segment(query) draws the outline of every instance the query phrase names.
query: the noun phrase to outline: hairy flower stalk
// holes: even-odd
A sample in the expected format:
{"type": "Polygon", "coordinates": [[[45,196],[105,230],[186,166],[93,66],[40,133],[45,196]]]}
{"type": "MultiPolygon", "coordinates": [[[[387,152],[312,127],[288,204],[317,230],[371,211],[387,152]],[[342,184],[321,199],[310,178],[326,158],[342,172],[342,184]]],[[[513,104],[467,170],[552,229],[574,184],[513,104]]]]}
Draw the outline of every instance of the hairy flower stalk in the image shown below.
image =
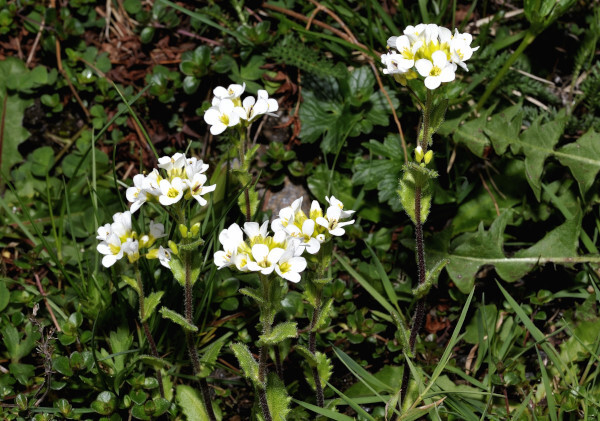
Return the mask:
{"type": "MultiPolygon", "coordinates": [[[[448,29],[432,24],[420,24],[415,26],[408,26],[400,36],[393,36],[388,39],[388,52],[382,55],[383,73],[391,75],[411,93],[422,108],[423,118],[415,150],[415,161],[404,166],[404,175],[400,182],[399,194],[403,207],[415,225],[416,254],[418,278],[418,285],[413,292],[418,299],[415,308],[408,340],[406,344],[408,356],[413,355],[417,336],[423,325],[425,313],[425,297],[434,280],[426,270],[423,231],[423,224],[429,212],[432,194],[430,182],[438,176],[436,172],[427,168],[433,156],[433,150],[428,150],[432,142],[432,136],[442,123],[448,102],[439,92],[439,88],[455,79],[455,73],[458,67],[468,71],[466,62],[479,47],[471,48],[472,36],[466,33],[452,32],[448,29]],[[422,83],[426,86],[426,99],[424,104],[418,97],[411,85],[422,83]]],[[[400,392],[400,399],[405,401],[409,380],[409,364],[406,358],[400,392]]],[[[405,327],[399,326],[399,330],[405,332],[405,327]]],[[[392,419],[397,419],[395,414],[392,419]]]]}

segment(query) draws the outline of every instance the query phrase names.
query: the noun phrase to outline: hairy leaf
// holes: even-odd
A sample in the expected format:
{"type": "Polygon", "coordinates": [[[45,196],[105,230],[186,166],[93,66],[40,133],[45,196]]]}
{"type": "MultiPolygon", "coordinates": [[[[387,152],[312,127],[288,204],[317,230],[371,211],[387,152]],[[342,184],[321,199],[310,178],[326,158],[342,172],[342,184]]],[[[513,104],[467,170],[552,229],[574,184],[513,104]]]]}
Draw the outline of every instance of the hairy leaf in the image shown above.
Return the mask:
{"type": "Polygon", "coordinates": [[[267,392],[266,390],[268,406],[274,421],[285,421],[290,410],[289,405],[291,399],[288,394],[284,384],[275,373],[269,373],[267,381],[267,392]]]}
{"type": "Polygon", "coordinates": [[[206,350],[202,356],[200,360],[200,366],[201,368],[198,374],[199,377],[207,377],[211,374],[213,370],[221,349],[224,344],[224,340],[218,340],[210,345],[206,350]]]}
{"type": "Polygon", "coordinates": [[[258,362],[254,358],[245,344],[239,343],[235,343],[230,346],[239,362],[245,377],[249,378],[255,386],[260,387],[264,387],[259,380],[259,369],[258,362]]]}
{"type": "MultiPolygon", "coordinates": [[[[185,415],[188,421],[209,421],[209,419],[200,396],[199,392],[190,386],[184,385],[178,385],[176,388],[176,401],[179,407],[181,407],[182,411],[185,415]]],[[[221,420],[220,411],[214,411],[218,420],[221,420]]],[[[218,409],[213,404],[213,410],[218,409]]]]}
{"type": "Polygon", "coordinates": [[[145,298],[144,303],[144,317],[140,319],[143,322],[147,321],[151,317],[165,292],[163,291],[157,291],[159,292],[154,292],[150,294],[145,298]]]}
{"type": "Polygon", "coordinates": [[[184,316],[163,306],[159,311],[164,318],[168,319],[181,326],[186,330],[192,332],[198,332],[198,327],[187,321],[184,316]]]}
{"type": "Polygon", "coordinates": [[[272,331],[268,334],[264,334],[260,336],[259,343],[260,346],[265,345],[274,345],[279,343],[287,339],[297,337],[298,333],[297,328],[297,322],[283,322],[273,327],[272,331]]]}

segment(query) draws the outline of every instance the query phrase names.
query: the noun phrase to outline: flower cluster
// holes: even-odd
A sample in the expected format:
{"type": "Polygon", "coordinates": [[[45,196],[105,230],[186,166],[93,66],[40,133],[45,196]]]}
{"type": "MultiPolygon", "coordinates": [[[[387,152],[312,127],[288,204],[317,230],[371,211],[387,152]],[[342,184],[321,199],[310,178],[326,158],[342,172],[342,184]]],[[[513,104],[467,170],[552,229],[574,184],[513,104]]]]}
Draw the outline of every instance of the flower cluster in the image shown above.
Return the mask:
{"type": "Polygon", "coordinates": [[[275,116],[274,112],[278,111],[278,104],[275,99],[269,98],[266,90],[258,90],[257,97],[249,96],[241,100],[241,96],[245,89],[245,85],[233,84],[226,88],[219,86],[213,90],[214,97],[212,101],[212,106],[204,113],[204,120],[210,127],[211,134],[216,135],[220,134],[225,131],[228,127],[234,127],[240,124],[250,124],[262,115],[267,114],[275,116]]]}
{"type": "Polygon", "coordinates": [[[333,196],[326,198],[330,206],[324,215],[320,205],[317,201],[312,201],[309,217],[301,210],[302,198],[295,200],[292,205],[280,210],[279,217],[270,224],[274,233],[272,237],[268,235],[268,221],[260,225],[254,222],[245,222],[243,230],[235,223],[220,233],[219,240],[224,249],[214,254],[214,262],[218,269],[225,267],[234,266],[241,271],[253,271],[268,275],[274,272],[283,278],[295,283],[300,282],[300,273],[308,266],[305,258],[301,256],[305,250],[310,254],[316,254],[319,250],[322,243],[328,240],[333,236],[340,236],[345,233],[344,226],[354,223],[355,220],[340,222],[340,219],[349,217],[354,211],[344,211],[342,202],[333,196]],[[244,232],[248,238],[244,240],[244,232]]]}
{"type": "Polygon", "coordinates": [[[216,185],[205,186],[208,177],[204,174],[209,166],[194,157],[188,158],[182,153],[175,153],[172,157],[166,156],[159,158],[158,167],[166,171],[166,178],[156,168],[147,175],[139,174],[133,177],[134,185],[126,190],[127,201],[132,202],[130,210],[135,213],[144,203],[151,201],[157,201],[164,206],[168,206],[178,202],[183,198],[188,199],[195,198],[202,207],[208,202],[202,196],[215,190],[216,185]]]}
{"type": "MultiPolygon", "coordinates": [[[[130,211],[116,213],[113,216],[113,223],[102,226],[98,229],[96,238],[102,242],[97,247],[98,252],[104,255],[102,262],[102,266],[109,267],[126,255],[131,263],[136,261],[140,258],[139,248],[151,248],[158,239],[166,236],[163,224],[151,221],[149,227],[149,233],[140,236],[133,230],[130,211]]],[[[161,264],[165,265],[162,260],[161,264]]]]}
{"type": "Polygon", "coordinates": [[[325,198],[330,205],[324,215],[319,203],[315,199],[311,204],[310,212],[308,216],[301,210],[302,198],[295,200],[291,206],[281,209],[279,213],[279,217],[272,222],[271,227],[274,232],[283,231],[289,236],[297,238],[301,241],[301,245],[305,247],[306,252],[310,254],[316,254],[320,248],[320,244],[331,238],[331,236],[340,236],[345,233],[344,226],[354,223],[355,220],[340,222],[340,219],[349,217],[355,211],[345,211],[343,203],[333,196],[325,198]]]}
{"type": "Polygon", "coordinates": [[[442,82],[449,82],[455,79],[455,72],[458,65],[468,72],[466,62],[479,47],[471,48],[472,36],[467,33],[459,33],[456,28],[454,35],[449,29],[433,24],[420,24],[415,26],[408,26],[404,31],[404,35],[390,37],[387,42],[389,51],[381,56],[382,63],[386,68],[382,70],[386,74],[392,74],[400,82],[405,84],[407,79],[414,79],[419,75],[424,78],[424,84],[428,89],[433,90],[439,87],[442,82]]]}

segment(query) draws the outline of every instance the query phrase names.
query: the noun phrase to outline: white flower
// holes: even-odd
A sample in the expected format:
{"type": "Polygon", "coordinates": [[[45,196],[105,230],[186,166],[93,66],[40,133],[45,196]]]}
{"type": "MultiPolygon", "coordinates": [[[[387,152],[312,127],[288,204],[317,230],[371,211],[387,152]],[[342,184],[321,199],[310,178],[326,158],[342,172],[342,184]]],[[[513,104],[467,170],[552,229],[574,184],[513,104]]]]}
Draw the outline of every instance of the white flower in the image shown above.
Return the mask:
{"type": "Polygon", "coordinates": [[[316,223],[323,227],[327,229],[330,234],[335,236],[339,236],[343,235],[346,231],[341,227],[348,225],[353,224],[354,220],[343,222],[338,221],[341,217],[342,210],[337,206],[330,206],[327,210],[326,217],[317,217],[316,223]]]}
{"type": "Polygon", "coordinates": [[[171,252],[170,248],[165,248],[161,246],[160,245],[158,252],[158,257],[160,264],[169,269],[170,269],[171,252]]]}
{"type": "Polygon", "coordinates": [[[474,51],[475,51],[480,47],[472,48],[469,46],[470,42],[467,42],[465,38],[461,37],[454,37],[450,43],[450,47],[451,61],[455,63],[465,70],[468,71],[467,65],[464,62],[472,57],[474,51]]]}
{"type": "Polygon", "coordinates": [[[265,221],[261,226],[256,222],[246,222],[243,229],[249,239],[252,244],[258,240],[266,239],[268,230],[268,221],[265,221]]]}
{"type": "Polygon", "coordinates": [[[275,269],[276,264],[285,252],[283,248],[276,247],[271,249],[265,244],[256,244],[252,246],[252,257],[254,261],[249,261],[247,266],[250,271],[258,271],[265,275],[271,274],[275,269]]]}
{"type": "Polygon", "coordinates": [[[441,82],[449,82],[455,79],[454,67],[453,63],[448,62],[446,55],[443,51],[439,50],[432,53],[432,61],[425,59],[416,60],[415,67],[421,76],[425,77],[425,85],[428,89],[433,90],[440,86],[441,82]]]}
{"type": "Polygon", "coordinates": [[[111,224],[108,224],[108,223],[103,226],[99,227],[97,231],[97,235],[96,239],[103,241],[105,241],[112,232],[111,228],[111,224]]]}
{"type": "Polygon", "coordinates": [[[128,201],[132,203],[130,210],[134,214],[147,200],[147,194],[144,190],[144,184],[145,176],[142,174],[138,174],[133,177],[133,186],[128,188],[126,191],[126,197],[128,201]]]}
{"type": "Polygon", "coordinates": [[[412,44],[413,43],[416,42],[422,39],[427,25],[423,24],[420,24],[416,26],[417,27],[411,25],[407,26],[403,32],[410,40],[412,44]]]}
{"type": "Polygon", "coordinates": [[[257,98],[258,98],[257,102],[264,101],[267,103],[267,109],[266,113],[267,113],[272,116],[276,116],[278,115],[274,114],[278,109],[279,106],[277,100],[273,99],[274,98],[269,98],[268,94],[266,90],[258,90],[257,93],[257,98]]]}
{"type": "Polygon", "coordinates": [[[404,58],[401,54],[390,52],[392,53],[382,54],[381,59],[382,64],[386,66],[383,70],[383,74],[403,74],[408,72],[412,68],[414,64],[414,60],[408,60],[404,58]]]}
{"type": "Polygon", "coordinates": [[[159,202],[164,206],[168,206],[172,204],[177,203],[182,197],[186,186],[182,179],[177,177],[171,181],[164,179],[160,181],[159,185],[161,193],[159,198],[159,202]]]}
{"type": "Polygon", "coordinates": [[[233,100],[239,98],[243,93],[245,89],[245,82],[241,85],[237,84],[231,84],[226,88],[219,86],[214,89],[213,93],[215,97],[221,100],[228,99],[233,100]]]}
{"type": "Polygon", "coordinates": [[[300,210],[302,202],[302,197],[297,199],[289,206],[281,209],[279,213],[279,218],[272,221],[271,225],[271,229],[275,232],[283,230],[290,224],[294,223],[294,215],[300,210]]]}
{"type": "Polygon", "coordinates": [[[216,188],[216,184],[208,186],[204,186],[207,180],[207,176],[203,174],[196,173],[191,180],[186,178],[185,182],[189,190],[189,194],[195,199],[196,199],[201,206],[205,206],[208,201],[201,196],[215,190],[216,188]]]}
{"type": "Polygon", "coordinates": [[[126,238],[130,237],[132,234],[131,211],[126,211],[124,212],[119,212],[113,215],[113,224],[111,224],[111,232],[117,235],[121,241],[125,241],[126,238]]]}
{"type": "Polygon", "coordinates": [[[188,179],[193,179],[195,174],[201,174],[207,171],[209,165],[204,163],[203,161],[193,157],[186,159],[185,169],[185,173],[188,179]]]}
{"type": "Polygon", "coordinates": [[[234,112],[235,104],[229,99],[222,99],[218,105],[210,108],[205,112],[204,117],[205,122],[211,126],[210,130],[212,135],[217,135],[225,131],[227,127],[232,127],[238,125],[240,120],[238,113],[234,112]]]}
{"type": "Polygon", "coordinates": [[[305,258],[296,256],[292,249],[288,248],[280,258],[278,262],[275,267],[276,273],[283,278],[291,282],[298,283],[301,278],[300,273],[306,269],[307,263],[305,258]]]}
{"type": "Polygon", "coordinates": [[[304,248],[309,254],[315,254],[319,251],[321,242],[316,239],[313,235],[315,232],[315,221],[311,219],[306,219],[302,225],[302,230],[293,224],[288,225],[285,231],[291,236],[300,240],[299,246],[304,248]]]}
{"type": "Polygon", "coordinates": [[[139,259],[139,242],[133,238],[129,237],[126,241],[121,244],[121,248],[122,252],[128,256],[130,263],[132,263],[139,259]]]}
{"type": "Polygon", "coordinates": [[[97,251],[104,255],[102,261],[102,265],[108,268],[112,266],[115,262],[123,257],[123,250],[121,246],[121,241],[118,235],[112,232],[108,237],[97,246],[97,251]]]}
{"type": "Polygon", "coordinates": [[[222,231],[219,236],[219,240],[224,250],[222,251],[217,251],[214,255],[214,262],[218,269],[231,265],[235,263],[233,259],[236,256],[238,248],[243,242],[243,233],[239,226],[234,223],[229,228],[222,231]]]}
{"type": "Polygon", "coordinates": [[[252,96],[247,96],[242,102],[242,107],[236,107],[235,110],[239,117],[250,122],[257,118],[259,116],[265,114],[268,110],[268,105],[266,101],[258,99],[258,101],[252,96]]]}
{"type": "Polygon", "coordinates": [[[341,218],[345,218],[349,217],[355,212],[354,210],[350,210],[344,211],[344,204],[334,196],[328,197],[326,195],[326,200],[330,205],[331,206],[335,206],[339,207],[342,211],[340,215],[341,218]]]}
{"type": "Polygon", "coordinates": [[[172,157],[164,156],[158,159],[158,167],[164,169],[168,172],[175,170],[184,168],[186,162],[186,158],[184,154],[180,153],[175,153],[172,157]]]}

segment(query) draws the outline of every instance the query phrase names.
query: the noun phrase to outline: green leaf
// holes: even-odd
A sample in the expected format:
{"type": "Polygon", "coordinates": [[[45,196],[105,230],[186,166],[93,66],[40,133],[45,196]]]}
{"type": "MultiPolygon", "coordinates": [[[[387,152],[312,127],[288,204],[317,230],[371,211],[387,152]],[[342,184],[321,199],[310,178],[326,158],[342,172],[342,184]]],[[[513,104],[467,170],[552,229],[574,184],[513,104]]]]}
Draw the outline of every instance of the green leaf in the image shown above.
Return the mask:
{"type": "Polygon", "coordinates": [[[18,363],[20,359],[28,355],[32,351],[35,346],[36,341],[40,338],[39,332],[33,328],[32,324],[28,323],[25,327],[25,336],[21,339],[22,335],[15,326],[8,324],[1,330],[3,342],[13,363],[18,363]]]}
{"type": "Polygon", "coordinates": [[[457,144],[462,143],[474,154],[479,157],[483,157],[487,147],[489,147],[490,143],[483,131],[488,117],[492,111],[493,107],[483,112],[478,118],[466,122],[458,127],[453,136],[453,139],[457,144]]]}
{"type": "Polygon", "coordinates": [[[245,344],[239,343],[235,343],[230,346],[239,362],[245,377],[249,378],[255,386],[259,387],[263,387],[262,383],[259,380],[259,367],[257,362],[254,358],[245,344]]]}
{"type": "Polygon", "coordinates": [[[414,223],[417,224],[416,215],[416,200],[417,188],[421,189],[420,204],[421,209],[420,216],[420,222],[424,224],[430,211],[432,196],[431,179],[437,177],[437,173],[413,162],[404,166],[404,174],[400,182],[400,188],[398,191],[403,208],[414,223]]]}
{"type": "Polygon", "coordinates": [[[569,167],[575,178],[578,182],[581,193],[585,194],[593,184],[600,169],[600,135],[591,129],[575,142],[568,144],[557,150],[554,154],[561,164],[569,167]]]}
{"type": "Polygon", "coordinates": [[[337,421],[353,421],[356,419],[345,415],[341,414],[330,409],[322,408],[318,407],[318,406],[301,401],[294,399],[292,399],[293,402],[298,404],[318,414],[337,421]]]}
{"type": "Polygon", "coordinates": [[[330,313],[333,307],[333,303],[334,301],[332,297],[323,304],[319,313],[313,329],[316,332],[326,325],[327,320],[330,313]]]}
{"type": "Polygon", "coordinates": [[[259,304],[264,302],[263,298],[259,295],[259,291],[257,289],[251,288],[241,288],[239,291],[240,293],[249,297],[253,299],[259,304]]]}
{"type": "Polygon", "coordinates": [[[57,356],[52,361],[52,368],[59,373],[65,376],[69,377],[73,375],[73,370],[72,370],[69,358],[65,356],[57,356]]]}
{"type": "Polygon", "coordinates": [[[210,345],[206,350],[202,356],[200,360],[200,371],[197,375],[202,378],[208,377],[213,371],[218,357],[221,349],[224,344],[224,340],[218,340],[210,345]]]}
{"type": "Polygon", "coordinates": [[[484,133],[489,137],[497,154],[502,155],[506,150],[510,144],[515,142],[518,137],[521,130],[522,118],[523,114],[522,109],[522,104],[517,104],[492,116],[484,129],[484,133]]]}
{"type": "Polygon", "coordinates": [[[301,345],[296,345],[295,349],[306,359],[310,367],[316,367],[317,365],[317,360],[315,356],[305,347],[301,345]]]}
{"type": "Polygon", "coordinates": [[[128,276],[124,275],[122,275],[122,278],[125,283],[135,290],[138,294],[139,296],[140,292],[139,286],[136,280],[128,276]]]}
{"type": "MultiPolygon", "coordinates": [[[[267,390],[266,390],[268,406],[274,421],[285,421],[290,410],[289,405],[291,399],[288,395],[284,384],[275,373],[269,373],[267,380],[267,390]]],[[[260,419],[262,419],[262,414],[258,414],[260,419]]]]}
{"type": "MultiPolygon", "coordinates": [[[[209,418],[204,407],[202,400],[198,391],[191,387],[186,385],[178,385],[176,388],[176,401],[188,421],[209,421],[209,418]]],[[[217,411],[218,407],[213,404],[213,409],[218,420],[221,420],[220,411],[217,411]]]]}
{"type": "Polygon", "coordinates": [[[268,345],[275,345],[285,340],[290,338],[294,338],[298,336],[297,326],[297,322],[292,322],[286,321],[274,326],[270,333],[266,334],[260,335],[258,343],[259,346],[268,345]]]}
{"type": "Polygon", "coordinates": [[[448,99],[443,99],[436,103],[433,107],[431,111],[430,118],[430,135],[436,132],[444,121],[445,115],[448,105],[448,99]]]}
{"type": "Polygon", "coordinates": [[[31,171],[35,175],[41,177],[45,177],[50,171],[54,163],[54,153],[52,148],[48,146],[44,146],[34,150],[29,159],[32,163],[31,171]]]}
{"type": "Polygon", "coordinates": [[[10,299],[10,293],[6,285],[7,281],[1,278],[0,283],[0,312],[1,312],[8,306],[10,299]]]}
{"type": "Polygon", "coordinates": [[[0,154],[2,158],[0,169],[0,174],[9,174],[9,169],[17,163],[22,161],[22,157],[17,147],[29,137],[29,133],[22,125],[25,110],[33,103],[33,99],[24,99],[17,93],[9,93],[7,86],[9,79],[18,76],[27,75],[29,72],[22,61],[13,57],[8,57],[0,62],[0,119],[4,124],[0,126],[0,138],[3,138],[0,154]]]}
{"type": "Polygon", "coordinates": [[[144,317],[140,319],[143,322],[147,321],[151,317],[165,292],[163,291],[157,291],[159,292],[154,292],[147,296],[144,301],[144,317]]]}
{"type": "Polygon", "coordinates": [[[14,363],[10,363],[8,367],[11,375],[21,384],[27,386],[32,384],[35,374],[35,366],[30,364],[14,363]]]}
{"type": "Polygon", "coordinates": [[[505,256],[503,248],[503,236],[504,230],[511,217],[511,211],[504,211],[493,223],[487,232],[482,223],[476,232],[462,234],[448,245],[431,243],[426,248],[428,254],[433,260],[446,258],[450,261],[446,268],[450,276],[460,290],[466,293],[473,287],[475,276],[480,268],[485,265],[494,265],[499,276],[506,281],[512,282],[520,278],[537,266],[549,263],[567,264],[600,261],[599,256],[578,256],[577,251],[581,217],[580,213],[551,231],[542,239],[531,247],[517,251],[510,257],[505,256]]]}
{"type": "Polygon", "coordinates": [[[558,141],[564,130],[566,119],[564,109],[558,115],[557,119],[545,124],[540,125],[541,117],[535,120],[532,124],[530,128],[522,132],[517,143],[510,144],[514,153],[522,152],[525,156],[525,169],[528,181],[538,201],[540,200],[541,190],[541,177],[545,160],[554,153],[554,147],[558,141]]]}
{"type": "Polygon", "coordinates": [[[192,323],[188,322],[184,316],[163,306],[159,311],[164,318],[169,319],[175,323],[180,325],[186,330],[192,332],[197,332],[198,330],[197,326],[193,325],[192,323]]]}
{"type": "Polygon", "coordinates": [[[404,164],[404,155],[399,134],[388,134],[382,143],[372,139],[367,143],[361,145],[370,151],[370,156],[368,160],[359,160],[353,168],[352,184],[364,185],[365,190],[378,189],[379,202],[387,202],[393,210],[397,212],[402,209],[400,201],[396,192],[398,187],[398,181],[401,175],[404,164]]]}

